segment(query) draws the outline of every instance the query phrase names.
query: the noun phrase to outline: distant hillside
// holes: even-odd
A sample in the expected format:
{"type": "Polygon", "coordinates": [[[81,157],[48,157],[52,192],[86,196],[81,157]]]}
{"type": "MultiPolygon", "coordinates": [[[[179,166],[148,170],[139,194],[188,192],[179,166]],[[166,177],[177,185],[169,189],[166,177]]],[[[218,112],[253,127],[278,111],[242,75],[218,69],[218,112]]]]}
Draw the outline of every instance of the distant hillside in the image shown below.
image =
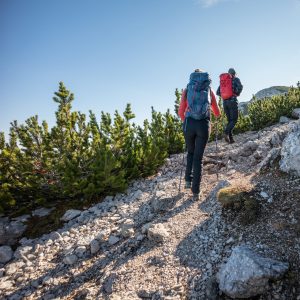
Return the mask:
{"type": "MultiPolygon", "coordinates": [[[[281,94],[287,93],[289,89],[289,87],[285,86],[271,86],[273,87],[266,88],[261,90],[254,95],[254,98],[258,100],[263,98],[270,97],[281,94]]],[[[252,98],[250,101],[251,101],[254,99],[252,98]]]]}
{"type": "Polygon", "coordinates": [[[266,98],[272,97],[273,96],[283,94],[288,92],[289,88],[290,87],[284,86],[271,86],[273,87],[266,88],[259,91],[255,94],[254,95],[250,101],[246,102],[240,102],[239,104],[239,108],[243,113],[247,114],[247,107],[250,102],[261,99],[266,98]]]}

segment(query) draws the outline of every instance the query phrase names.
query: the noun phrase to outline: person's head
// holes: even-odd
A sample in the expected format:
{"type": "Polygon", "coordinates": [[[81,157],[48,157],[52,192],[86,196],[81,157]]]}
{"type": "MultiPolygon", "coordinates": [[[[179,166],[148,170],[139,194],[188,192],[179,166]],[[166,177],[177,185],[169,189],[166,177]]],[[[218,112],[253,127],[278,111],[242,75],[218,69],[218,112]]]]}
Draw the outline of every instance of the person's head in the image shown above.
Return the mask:
{"type": "Polygon", "coordinates": [[[197,73],[203,73],[204,71],[204,70],[197,68],[197,70],[196,68],[194,72],[197,73]]]}
{"type": "Polygon", "coordinates": [[[232,76],[236,76],[236,72],[234,68],[229,68],[228,73],[232,75],[232,76]]]}

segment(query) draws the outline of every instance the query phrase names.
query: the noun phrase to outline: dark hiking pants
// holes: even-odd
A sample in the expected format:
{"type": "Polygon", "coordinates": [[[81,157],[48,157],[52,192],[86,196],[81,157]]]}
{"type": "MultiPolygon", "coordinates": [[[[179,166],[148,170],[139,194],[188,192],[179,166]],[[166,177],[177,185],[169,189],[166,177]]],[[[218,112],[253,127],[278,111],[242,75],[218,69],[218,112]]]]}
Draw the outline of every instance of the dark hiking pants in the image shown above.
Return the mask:
{"type": "Polygon", "coordinates": [[[185,180],[188,182],[192,182],[192,192],[198,194],[200,191],[200,186],[202,170],[202,161],[205,148],[208,141],[209,135],[209,120],[197,120],[190,118],[186,118],[184,124],[184,134],[187,150],[187,163],[185,175],[185,180]]]}
{"type": "Polygon", "coordinates": [[[233,137],[232,131],[236,124],[238,119],[238,103],[237,99],[230,99],[228,100],[223,100],[223,105],[224,111],[226,115],[228,122],[228,123],[225,129],[225,133],[227,136],[228,134],[231,140],[233,137]]]}

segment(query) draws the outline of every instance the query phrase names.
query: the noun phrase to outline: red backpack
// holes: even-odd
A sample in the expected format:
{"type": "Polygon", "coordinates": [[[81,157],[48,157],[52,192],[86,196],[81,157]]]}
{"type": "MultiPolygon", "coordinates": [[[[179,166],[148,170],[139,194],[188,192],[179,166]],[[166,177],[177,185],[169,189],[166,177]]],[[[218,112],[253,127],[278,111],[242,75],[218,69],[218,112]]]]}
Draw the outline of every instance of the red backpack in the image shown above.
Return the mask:
{"type": "Polygon", "coordinates": [[[220,75],[220,91],[221,97],[224,101],[225,100],[229,99],[235,95],[233,91],[232,83],[233,77],[231,74],[227,73],[224,73],[220,75]]]}

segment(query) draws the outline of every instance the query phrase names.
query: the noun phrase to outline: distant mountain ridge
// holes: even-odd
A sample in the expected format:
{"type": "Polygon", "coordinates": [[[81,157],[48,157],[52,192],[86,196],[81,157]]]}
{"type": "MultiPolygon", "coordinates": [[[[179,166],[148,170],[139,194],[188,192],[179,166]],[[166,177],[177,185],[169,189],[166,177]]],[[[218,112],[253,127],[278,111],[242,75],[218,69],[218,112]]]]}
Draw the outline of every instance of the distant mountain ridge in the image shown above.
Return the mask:
{"type": "Polygon", "coordinates": [[[250,101],[254,100],[254,98],[257,100],[268,97],[271,97],[277,95],[283,94],[288,92],[289,88],[290,87],[284,86],[271,86],[273,87],[266,88],[259,91],[258,91],[250,101]]]}
{"type": "Polygon", "coordinates": [[[259,100],[264,98],[268,98],[274,96],[284,94],[288,92],[289,88],[290,87],[284,86],[271,86],[271,87],[263,89],[259,91],[255,94],[253,96],[248,102],[240,102],[239,104],[239,108],[243,113],[247,114],[247,108],[248,104],[252,102],[252,101],[259,100]]]}

